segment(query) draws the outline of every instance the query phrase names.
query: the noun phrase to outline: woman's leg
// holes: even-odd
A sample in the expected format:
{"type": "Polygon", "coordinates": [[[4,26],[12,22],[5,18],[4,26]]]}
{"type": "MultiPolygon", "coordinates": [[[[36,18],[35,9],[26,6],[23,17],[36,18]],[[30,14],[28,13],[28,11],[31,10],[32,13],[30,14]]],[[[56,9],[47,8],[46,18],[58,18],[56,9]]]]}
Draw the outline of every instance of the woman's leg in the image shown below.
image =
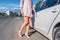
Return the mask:
{"type": "Polygon", "coordinates": [[[28,19],[29,23],[27,25],[25,35],[28,39],[29,38],[28,33],[29,32],[30,24],[31,18],[28,19]]]}
{"type": "Polygon", "coordinates": [[[24,28],[28,23],[28,17],[24,16],[24,21],[22,25],[21,26],[20,31],[20,35],[22,35],[22,32],[24,28]]]}

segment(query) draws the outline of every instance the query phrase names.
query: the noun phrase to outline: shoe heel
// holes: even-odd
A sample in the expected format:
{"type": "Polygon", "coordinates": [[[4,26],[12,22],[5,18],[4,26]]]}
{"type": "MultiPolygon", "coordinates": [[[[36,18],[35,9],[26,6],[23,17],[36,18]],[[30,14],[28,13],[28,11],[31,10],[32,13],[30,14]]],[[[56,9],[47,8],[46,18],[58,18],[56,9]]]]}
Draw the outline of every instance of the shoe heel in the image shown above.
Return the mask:
{"type": "Polygon", "coordinates": [[[18,34],[21,38],[22,36],[22,34],[21,36],[20,31],[18,31],[18,34]]]}
{"type": "Polygon", "coordinates": [[[24,35],[28,38],[31,38],[26,34],[24,35]]]}

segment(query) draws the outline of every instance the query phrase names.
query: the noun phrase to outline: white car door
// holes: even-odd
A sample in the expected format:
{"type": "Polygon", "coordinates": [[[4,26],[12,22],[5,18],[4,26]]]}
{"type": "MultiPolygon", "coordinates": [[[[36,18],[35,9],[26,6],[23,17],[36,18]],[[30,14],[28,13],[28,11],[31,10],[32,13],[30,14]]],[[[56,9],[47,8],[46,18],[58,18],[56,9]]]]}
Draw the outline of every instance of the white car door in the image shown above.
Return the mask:
{"type": "Polygon", "coordinates": [[[34,23],[36,23],[34,24],[34,28],[41,33],[45,35],[47,35],[51,25],[52,25],[57,15],[58,15],[59,12],[59,7],[60,5],[58,6],[57,4],[56,6],[52,6],[56,4],[57,0],[48,0],[45,5],[47,6],[44,9],[38,12],[37,12],[37,17],[35,17],[35,22],[34,23]],[[55,1],[55,3],[53,4],[53,1],[55,1]],[[50,4],[52,2],[52,4],[50,4]],[[49,3],[49,6],[48,3],[49,3]],[[50,2],[50,3],[49,2],[50,2]],[[52,4],[53,4],[53,5],[52,4]]]}

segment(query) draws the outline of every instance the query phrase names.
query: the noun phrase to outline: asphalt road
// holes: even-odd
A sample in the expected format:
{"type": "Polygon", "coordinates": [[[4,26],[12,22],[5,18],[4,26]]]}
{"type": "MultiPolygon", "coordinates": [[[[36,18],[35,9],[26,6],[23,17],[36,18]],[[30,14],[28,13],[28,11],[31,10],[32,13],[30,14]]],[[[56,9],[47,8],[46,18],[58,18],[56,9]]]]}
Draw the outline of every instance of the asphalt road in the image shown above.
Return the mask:
{"type": "Polygon", "coordinates": [[[24,36],[25,30],[24,28],[23,33],[23,37],[21,39],[18,35],[18,31],[23,21],[23,18],[17,17],[9,17],[7,18],[1,18],[0,21],[0,40],[48,40],[48,39],[43,36],[38,32],[33,29],[30,29],[29,33],[30,37],[29,39],[28,39],[24,36]]]}

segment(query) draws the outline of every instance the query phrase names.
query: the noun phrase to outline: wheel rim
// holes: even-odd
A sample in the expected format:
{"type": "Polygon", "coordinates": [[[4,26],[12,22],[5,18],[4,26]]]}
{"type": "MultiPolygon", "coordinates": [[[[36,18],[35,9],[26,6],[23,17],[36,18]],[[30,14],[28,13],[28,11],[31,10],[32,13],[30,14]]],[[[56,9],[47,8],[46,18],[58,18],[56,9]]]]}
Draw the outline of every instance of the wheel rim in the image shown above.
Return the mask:
{"type": "Polygon", "coordinates": [[[58,31],[57,31],[55,36],[55,40],[60,40],[60,30],[58,31]]]}

